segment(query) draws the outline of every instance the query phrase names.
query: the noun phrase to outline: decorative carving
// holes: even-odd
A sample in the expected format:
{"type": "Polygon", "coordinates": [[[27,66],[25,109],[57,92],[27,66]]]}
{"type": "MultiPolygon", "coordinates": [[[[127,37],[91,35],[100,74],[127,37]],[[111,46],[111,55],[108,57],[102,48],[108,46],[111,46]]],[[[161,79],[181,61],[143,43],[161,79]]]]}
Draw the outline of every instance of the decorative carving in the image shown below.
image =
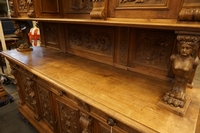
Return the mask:
{"type": "Polygon", "coordinates": [[[27,4],[26,0],[18,0],[18,10],[21,12],[27,12],[28,5],[27,4]]]}
{"type": "Polygon", "coordinates": [[[168,9],[169,1],[171,0],[119,0],[119,4],[117,8],[116,6],[116,9],[128,9],[126,8],[131,9],[147,9],[151,8],[152,9],[159,9],[157,10],[164,9],[168,9]]]}
{"type": "Polygon", "coordinates": [[[144,60],[152,61],[158,59],[160,63],[162,60],[162,56],[164,56],[166,48],[168,45],[165,38],[157,38],[159,39],[154,42],[150,42],[152,41],[147,38],[143,38],[145,39],[141,40],[140,45],[139,43],[138,55],[144,60]]]}
{"type": "Polygon", "coordinates": [[[87,12],[92,10],[92,0],[75,0],[75,2],[74,0],[70,9],[70,11],[76,11],[83,12],[87,12]]]}
{"type": "Polygon", "coordinates": [[[120,37],[121,38],[120,41],[120,63],[123,63],[123,65],[127,65],[127,61],[128,57],[127,52],[128,54],[129,37],[129,28],[121,28],[120,37]]]}
{"type": "Polygon", "coordinates": [[[65,133],[69,132],[74,133],[80,133],[80,124],[78,123],[79,115],[78,110],[76,109],[70,108],[72,107],[67,106],[64,104],[60,102],[59,102],[58,106],[59,106],[60,117],[61,123],[61,132],[65,133]]]}
{"type": "Polygon", "coordinates": [[[81,115],[79,121],[82,126],[82,130],[83,128],[82,133],[91,133],[90,129],[88,128],[91,126],[93,119],[94,118],[91,118],[88,114],[81,112],[80,115],[81,115]]]}
{"type": "Polygon", "coordinates": [[[70,29],[69,35],[70,41],[70,45],[76,46],[77,47],[81,47],[83,48],[92,50],[97,51],[111,52],[111,39],[109,35],[110,34],[108,34],[104,32],[100,32],[95,34],[90,32],[89,30],[85,30],[84,32],[77,31],[79,30],[72,29],[71,31],[70,29]]]}
{"type": "Polygon", "coordinates": [[[183,21],[200,21],[200,8],[183,8],[179,14],[178,19],[178,20],[183,21]]]}
{"type": "Polygon", "coordinates": [[[163,98],[163,99],[166,103],[174,106],[183,108],[185,103],[187,102],[185,101],[189,99],[186,98],[186,87],[187,83],[190,78],[192,73],[198,64],[199,62],[199,58],[196,54],[199,48],[199,45],[200,37],[196,35],[179,35],[177,36],[178,44],[177,42],[178,53],[176,54],[171,55],[170,59],[172,60],[172,68],[175,75],[175,82],[173,87],[171,91],[165,94],[165,95],[163,98]]]}
{"type": "Polygon", "coordinates": [[[14,33],[14,34],[23,39],[24,42],[21,44],[20,45],[17,49],[17,50],[21,52],[24,51],[30,51],[33,49],[29,47],[31,46],[29,45],[31,45],[29,41],[28,33],[30,32],[30,26],[28,22],[26,21],[13,21],[14,25],[14,27],[16,30],[14,33]],[[20,27],[24,26],[23,27],[23,28],[20,27]]]}
{"type": "Polygon", "coordinates": [[[9,0],[10,13],[11,18],[12,17],[16,17],[15,9],[13,8],[15,8],[14,5],[13,0],[9,0]]]}
{"type": "Polygon", "coordinates": [[[28,11],[27,15],[32,18],[35,17],[36,17],[35,10],[34,12],[34,8],[33,5],[34,7],[32,0],[27,0],[27,3],[29,7],[29,11],[28,11]]]}
{"type": "Polygon", "coordinates": [[[58,28],[56,24],[50,23],[46,23],[44,30],[45,34],[46,45],[51,45],[52,47],[52,45],[56,47],[58,47],[59,46],[58,41],[58,36],[57,38],[58,32],[58,28]]]}
{"type": "Polygon", "coordinates": [[[52,112],[50,100],[48,99],[51,99],[50,96],[49,92],[41,87],[42,86],[38,86],[38,89],[40,102],[42,114],[42,118],[47,122],[52,129],[53,129],[54,124],[53,120],[53,116],[51,110],[52,112]]]}
{"type": "Polygon", "coordinates": [[[93,0],[93,8],[90,14],[90,17],[93,19],[106,19],[107,17],[107,2],[109,1],[105,0],[93,0]]]}

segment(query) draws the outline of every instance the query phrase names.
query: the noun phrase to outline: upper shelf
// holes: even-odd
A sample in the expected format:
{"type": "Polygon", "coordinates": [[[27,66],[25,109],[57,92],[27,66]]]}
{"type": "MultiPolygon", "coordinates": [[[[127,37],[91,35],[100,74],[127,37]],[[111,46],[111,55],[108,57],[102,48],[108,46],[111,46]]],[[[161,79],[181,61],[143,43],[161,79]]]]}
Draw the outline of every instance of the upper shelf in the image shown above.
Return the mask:
{"type": "Polygon", "coordinates": [[[198,31],[199,33],[200,27],[200,22],[199,22],[179,21],[175,19],[131,19],[107,18],[107,20],[95,19],[78,19],[56,18],[10,18],[13,20],[17,20],[21,21],[26,20],[49,22],[65,23],[80,24],[100,25],[109,26],[119,26],[126,27],[145,28],[163,29],[167,30],[175,30],[194,31],[198,31]]]}

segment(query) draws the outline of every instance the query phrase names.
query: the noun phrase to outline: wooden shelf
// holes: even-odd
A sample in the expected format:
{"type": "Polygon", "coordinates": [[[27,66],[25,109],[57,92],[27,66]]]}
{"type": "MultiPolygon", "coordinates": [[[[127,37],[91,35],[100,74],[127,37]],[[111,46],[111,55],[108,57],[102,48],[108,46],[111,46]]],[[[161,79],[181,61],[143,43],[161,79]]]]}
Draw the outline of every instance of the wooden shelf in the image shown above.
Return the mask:
{"type": "Polygon", "coordinates": [[[131,27],[140,28],[147,28],[156,29],[175,30],[194,31],[198,31],[199,33],[200,27],[200,22],[192,22],[182,21],[178,21],[174,19],[123,19],[113,18],[109,18],[106,20],[102,20],[84,19],[72,19],[64,18],[60,19],[56,18],[10,18],[13,20],[26,21],[30,20],[35,21],[52,22],[61,23],[80,24],[98,25],[111,26],[131,27]]]}

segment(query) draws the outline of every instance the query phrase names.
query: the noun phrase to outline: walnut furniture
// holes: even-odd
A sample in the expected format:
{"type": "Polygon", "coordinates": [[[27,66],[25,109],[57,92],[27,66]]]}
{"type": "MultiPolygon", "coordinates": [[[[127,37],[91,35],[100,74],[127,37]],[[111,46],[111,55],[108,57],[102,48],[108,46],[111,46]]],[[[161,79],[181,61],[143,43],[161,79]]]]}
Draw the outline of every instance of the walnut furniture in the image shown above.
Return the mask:
{"type": "MultiPolygon", "coordinates": [[[[48,132],[107,133],[112,132],[116,133],[157,132],[167,133],[172,132],[192,133],[199,132],[199,102],[200,98],[199,87],[193,86],[193,78],[195,74],[195,68],[188,81],[188,87],[185,93],[192,98],[187,109],[183,114],[179,112],[180,107],[173,107],[177,111],[171,112],[157,105],[164,95],[172,89],[174,74],[172,71],[172,61],[170,61],[170,56],[177,53],[177,35],[192,36],[199,36],[200,26],[199,8],[200,4],[199,0],[160,0],[158,1],[150,0],[56,0],[50,2],[46,0],[10,0],[11,19],[18,23],[22,24],[26,21],[32,20],[39,21],[41,41],[41,47],[33,47],[31,51],[25,51],[21,52],[14,50],[1,52],[1,54],[9,60],[12,72],[16,79],[20,98],[18,111],[34,125],[39,132],[48,132]]],[[[199,58],[200,54],[199,48],[193,54],[194,58],[199,58]]]]}

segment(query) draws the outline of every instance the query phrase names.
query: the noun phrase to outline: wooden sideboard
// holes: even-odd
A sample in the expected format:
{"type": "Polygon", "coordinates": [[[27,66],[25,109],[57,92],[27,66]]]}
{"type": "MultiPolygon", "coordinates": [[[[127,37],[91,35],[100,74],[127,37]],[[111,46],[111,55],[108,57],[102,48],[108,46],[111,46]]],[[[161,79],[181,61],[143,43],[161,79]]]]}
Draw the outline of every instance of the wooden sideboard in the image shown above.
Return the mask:
{"type": "MultiPolygon", "coordinates": [[[[166,133],[170,132],[174,133],[179,132],[186,133],[191,132],[195,133],[199,132],[199,102],[200,98],[199,87],[191,89],[193,85],[193,78],[195,74],[195,66],[188,82],[188,87],[186,91],[187,96],[191,97],[191,102],[185,113],[181,116],[157,105],[166,93],[172,89],[174,74],[172,68],[172,63],[170,56],[177,53],[177,45],[180,40],[179,36],[196,45],[195,52],[191,55],[195,58],[200,56],[199,46],[200,16],[199,8],[200,4],[199,0],[160,0],[160,1],[148,0],[56,0],[51,3],[46,0],[10,0],[9,3],[11,12],[12,20],[19,24],[17,30],[20,31],[20,25],[24,25],[28,26],[25,21],[35,20],[39,22],[41,41],[41,47],[35,47],[31,48],[27,51],[20,52],[15,50],[1,52],[1,54],[9,60],[12,72],[16,79],[20,98],[18,110],[40,132],[103,133],[115,132],[113,133],[159,132],[166,133]]],[[[24,37],[27,34],[23,32],[24,37]]]]}
{"type": "Polygon", "coordinates": [[[82,131],[88,130],[93,133],[104,133],[110,132],[110,128],[109,124],[113,124],[113,132],[117,133],[121,133],[125,132],[129,133],[144,132],[177,132],[181,131],[182,133],[195,132],[199,112],[199,88],[188,89],[188,95],[194,96],[186,114],[184,117],[178,115],[157,106],[157,103],[165,93],[166,91],[170,90],[173,84],[160,79],[153,78],[145,75],[124,70],[108,65],[73,55],[59,52],[60,51],[39,47],[34,47],[32,52],[19,52],[16,50],[12,50],[0,53],[9,60],[13,74],[16,78],[20,98],[18,110],[20,111],[39,132],[75,132],[79,133],[82,131]]]}

